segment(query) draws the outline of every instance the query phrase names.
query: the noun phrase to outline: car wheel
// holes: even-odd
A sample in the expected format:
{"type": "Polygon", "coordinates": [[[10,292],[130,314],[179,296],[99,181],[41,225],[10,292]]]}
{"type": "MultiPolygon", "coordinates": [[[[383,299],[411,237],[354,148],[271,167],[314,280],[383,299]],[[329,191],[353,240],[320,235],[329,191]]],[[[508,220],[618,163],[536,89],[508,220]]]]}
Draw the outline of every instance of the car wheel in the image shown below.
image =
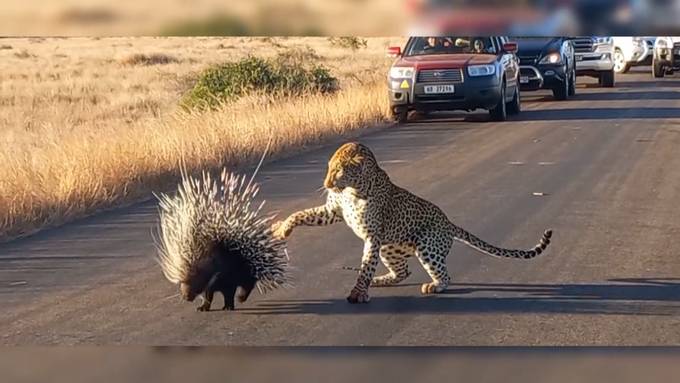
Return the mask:
{"type": "Polygon", "coordinates": [[[625,61],[625,58],[622,51],[621,50],[617,48],[614,53],[614,71],[617,73],[624,73],[628,72],[630,68],[630,64],[625,61]]]}
{"type": "Polygon", "coordinates": [[[499,100],[495,107],[488,111],[493,121],[507,121],[507,114],[505,97],[506,91],[505,86],[505,82],[503,82],[501,88],[501,92],[499,100]]]}
{"type": "Polygon", "coordinates": [[[664,68],[658,62],[654,61],[653,62],[652,66],[653,72],[653,77],[657,78],[661,78],[664,77],[664,68]]]}
{"type": "Polygon", "coordinates": [[[570,81],[569,80],[565,78],[565,80],[561,82],[558,86],[552,89],[553,95],[556,100],[566,100],[568,99],[569,91],[569,85],[570,81]]]}
{"type": "Polygon", "coordinates": [[[575,70],[573,70],[572,69],[571,74],[569,81],[569,96],[575,96],[576,94],[576,79],[575,70]]]}
{"type": "Polygon", "coordinates": [[[521,111],[521,99],[519,86],[518,85],[515,89],[514,95],[512,100],[507,106],[507,110],[509,114],[515,115],[520,113],[521,111]]]}
{"type": "Polygon", "coordinates": [[[396,123],[401,124],[405,124],[408,120],[408,110],[407,108],[403,108],[401,109],[397,109],[393,111],[393,119],[396,123]]]}
{"type": "Polygon", "coordinates": [[[603,87],[609,88],[614,87],[614,70],[610,71],[600,72],[599,77],[599,85],[603,87]]]}

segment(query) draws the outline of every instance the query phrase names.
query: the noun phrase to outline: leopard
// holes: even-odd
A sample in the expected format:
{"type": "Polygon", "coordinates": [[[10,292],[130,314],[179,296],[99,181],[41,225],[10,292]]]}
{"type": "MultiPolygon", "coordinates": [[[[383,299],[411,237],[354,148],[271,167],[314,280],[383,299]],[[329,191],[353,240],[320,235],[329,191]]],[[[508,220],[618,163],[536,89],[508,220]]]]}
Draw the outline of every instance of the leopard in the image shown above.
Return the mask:
{"type": "Polygon", "coordinates": [[[451,281],[446,262],[454,241],[459,241],[475,249],[481,253],[500,258],[531,259],[543,253],[551,242],[552,229],[545,230],[538,244],[529,250],[516,250],[497,247],[481,239],[450,221],[447,216],[437,205],[394,184],[386,172],[379,164],[372,150],[366,145],[352,141],[341,145],[330,158],[323,186],[327,194],[325,204],[295,212],[272,225],[272,232],[275,237],[284,240],[289,238],[295,228],[299,226],[323,226],[343,222],[364,242],[363,252],[356,282],[347,297],[348,303],[368,303],[370,299],[368,292],[370,286],[380,287],[396,285],[411,275],[408,265],[408,259],[415,256],[432,280],[421,285],[421,293],[426,295],[444,292],[451,281]],[[388,273],[373,277],[380,260],[386,268],[388,273]]]}

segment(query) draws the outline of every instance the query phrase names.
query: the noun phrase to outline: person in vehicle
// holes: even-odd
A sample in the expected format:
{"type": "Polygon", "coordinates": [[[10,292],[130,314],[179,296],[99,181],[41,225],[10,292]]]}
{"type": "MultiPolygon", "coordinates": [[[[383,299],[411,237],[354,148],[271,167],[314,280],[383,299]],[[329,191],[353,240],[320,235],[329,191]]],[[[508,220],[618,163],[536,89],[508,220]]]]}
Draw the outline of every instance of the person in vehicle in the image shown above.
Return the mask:
{"type": "Polygon", "coordinates": [[[485,47],[484,46],[484,42],[479,38],[475,38],[473,44],[473,52],[476,53],[486,53],[485,47]]]}

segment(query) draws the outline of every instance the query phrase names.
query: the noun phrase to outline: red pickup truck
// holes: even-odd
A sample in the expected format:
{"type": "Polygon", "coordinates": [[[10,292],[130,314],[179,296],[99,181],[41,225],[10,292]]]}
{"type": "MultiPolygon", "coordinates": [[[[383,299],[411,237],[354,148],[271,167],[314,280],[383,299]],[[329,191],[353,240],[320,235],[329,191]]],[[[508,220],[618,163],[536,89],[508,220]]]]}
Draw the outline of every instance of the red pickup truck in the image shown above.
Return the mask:
{"type": "Polygon", "coordinates": [[[407,121],[409,111],[427,112],[431,111],[487,109],[494,121],[505,121],[508,114],[520,113],[519,61],[516,55],[517,44],[502,36],[481,37],[469,36],[437,36],[435,37],[410,37],[403,50],[399,47],[389,47],[389,54],[397,58],[390,69],[388,81],[391,110],[396,121],[402,123],[407,121]]]}

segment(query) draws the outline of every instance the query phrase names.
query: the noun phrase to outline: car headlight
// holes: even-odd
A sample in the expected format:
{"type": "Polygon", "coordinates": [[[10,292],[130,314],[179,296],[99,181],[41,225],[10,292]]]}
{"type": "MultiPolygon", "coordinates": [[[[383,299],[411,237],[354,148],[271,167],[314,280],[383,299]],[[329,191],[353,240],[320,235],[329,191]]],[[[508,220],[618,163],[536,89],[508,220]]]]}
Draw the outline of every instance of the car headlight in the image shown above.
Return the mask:
{"type": "Polygon", "coordinates": [[[495,73],[495,66],[493,65],[472,65],[467,68],[469,76],[474,77],[492,75],[495,73]]]}
{"type": "Polygon", "coordinates": [[[540,60],[539,64],[560,64],[562,63],[562,59],[561,54],[554,52],[547,55],[540,60]]]}
{"type": "Polygon", "coordinates": [[[414,73],[414,69],[411,67],[392,67],[390,70],[390,77],[397,79],[412,78],[414,73]]]}
{"type": "Polygon", "coordinates": [[[608,45],[612,43],[613,39],[610,37],[595,37],[594,40],[594,44],[597,45],[608,45]]]}

